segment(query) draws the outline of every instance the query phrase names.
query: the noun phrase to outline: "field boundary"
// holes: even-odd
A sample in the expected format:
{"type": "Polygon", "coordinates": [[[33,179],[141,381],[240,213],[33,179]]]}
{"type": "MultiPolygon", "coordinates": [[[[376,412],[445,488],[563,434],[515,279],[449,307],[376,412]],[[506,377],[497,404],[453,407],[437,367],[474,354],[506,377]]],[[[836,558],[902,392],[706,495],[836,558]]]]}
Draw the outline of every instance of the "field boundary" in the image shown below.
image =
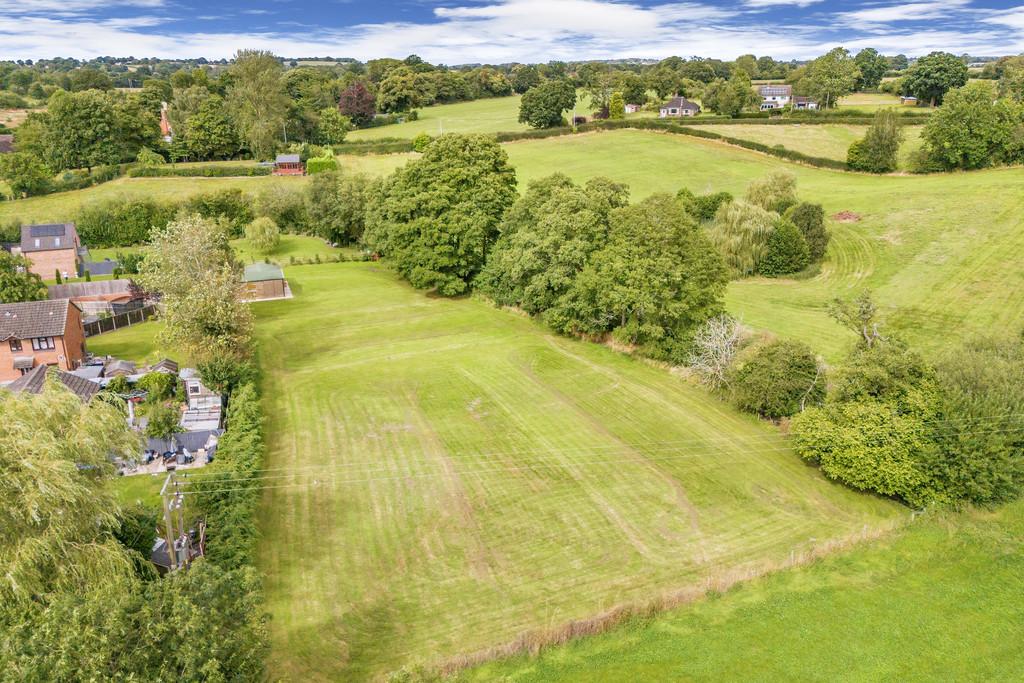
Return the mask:
{"type": "Polygon", "coordinates": [[[899,518],[872,528],[866,525],[861,531],[822,542],[800,551],[793,550],[788,559],[781,561],[763,561],[730,569],[719,575],[708,575],[702,582],[664,593],[648,601],[622,604],[603,611],[589,618],[573,620],[556,627],[526,631],[510,641],[470,653],[449,658],[437,664],[426,666],[427,670],[446,676],[496,660],[527,654],[534,656],[551,647],[562,645],[580,638],[603,634],[634,620],[647,620],[676,608],[695,603],[713,593],[721,593],[741,584],[787,570],[808,565],[820,559],[847,551],[865,543],[878,540],[900,531],[916,519],[916,515],[910,513],[904,518],[899,518]]]}

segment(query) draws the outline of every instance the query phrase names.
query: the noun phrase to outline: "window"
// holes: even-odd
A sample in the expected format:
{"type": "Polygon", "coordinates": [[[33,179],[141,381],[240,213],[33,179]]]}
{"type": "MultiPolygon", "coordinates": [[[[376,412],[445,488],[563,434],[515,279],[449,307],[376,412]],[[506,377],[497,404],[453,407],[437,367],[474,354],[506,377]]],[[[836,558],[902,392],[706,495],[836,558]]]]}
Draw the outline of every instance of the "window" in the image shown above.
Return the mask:
{"type": "Polygon", "coordinates": [[[35,247],[39,248],[41,244],[40,239],[36,238],[34,241],[34,243],[35,247]]]}
{"type": "Polygon", "coordinates": [[[61,239],[60,237],[56,237],[55,240],[55,246],[60,247],[61,245],[61,239]]]}
{"type": "Polygon", "coordinates": [[[192,394],[196,394],[200,393],[200,389],[199,384],[195,383],[189,385],[189,392],[192,394]]]}
{"type": "Polygon", "coordinates": [[[21,352],[22,348],[21,340],[17,339],[10,339],[9,342],[10,350],[13,352],[21,352]]]}
{"type": "Polygon", "coordinates": [[[54,339],[51,337],[32,338],[32,346],[33,350],[51,350],[55,349],[54,339]]]}

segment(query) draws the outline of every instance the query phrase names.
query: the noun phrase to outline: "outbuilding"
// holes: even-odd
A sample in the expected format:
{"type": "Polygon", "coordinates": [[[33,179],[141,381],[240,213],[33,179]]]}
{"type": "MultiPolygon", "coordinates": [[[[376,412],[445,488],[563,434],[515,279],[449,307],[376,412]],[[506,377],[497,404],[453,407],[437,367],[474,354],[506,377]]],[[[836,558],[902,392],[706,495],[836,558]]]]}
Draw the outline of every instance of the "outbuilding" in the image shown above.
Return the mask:
{"type": "Polygon", "coordinates": [[[304,175],[306,170],[299,154],[280,154],[275,158],[273,175],[304,175]]]}
{"type": "Polygon", "coordinates": [[[260,262],[245,266],[243,280],[245,290],[244,295],[247,300],[252,301],[286,298],[288,294],[287,284],[282,270],[278,265],[260,262]]]}

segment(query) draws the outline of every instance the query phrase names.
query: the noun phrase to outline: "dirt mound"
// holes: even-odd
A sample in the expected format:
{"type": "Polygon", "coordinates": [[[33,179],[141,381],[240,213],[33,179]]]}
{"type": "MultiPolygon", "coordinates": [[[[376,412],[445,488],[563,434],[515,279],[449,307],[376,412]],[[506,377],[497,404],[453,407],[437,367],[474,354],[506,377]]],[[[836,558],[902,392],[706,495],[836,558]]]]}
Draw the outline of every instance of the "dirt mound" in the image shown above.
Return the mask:
{"type": "Polygon", "coordinates": [[[851,223],[858,222],[862,219],[860,215],[851,211],[842,211],[832,216],[833,220],[844,223],[851,223]]]}

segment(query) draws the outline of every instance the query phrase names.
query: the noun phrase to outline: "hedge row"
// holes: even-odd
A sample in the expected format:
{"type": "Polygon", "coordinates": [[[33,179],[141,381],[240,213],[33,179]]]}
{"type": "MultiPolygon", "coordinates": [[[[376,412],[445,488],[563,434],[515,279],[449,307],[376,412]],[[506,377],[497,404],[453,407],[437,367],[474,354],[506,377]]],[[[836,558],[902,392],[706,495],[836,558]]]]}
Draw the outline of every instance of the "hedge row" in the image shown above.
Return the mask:
{"type": "Polygon", "coordinates": [[[235,164],[233,165],[201,166],[176,166],[172,165],[144,166],[132,168],[129,173],[130,177],[208,177],[269,176],[273,169],[269,166],[259,166],[235,164]]]}
{"type": "Polygon", "coordinates": [[[335,154],[359,155],[404,153],[413,151],[412,139],[383,138],[382,139],[343,143],[331,146],[335,154]]]}

